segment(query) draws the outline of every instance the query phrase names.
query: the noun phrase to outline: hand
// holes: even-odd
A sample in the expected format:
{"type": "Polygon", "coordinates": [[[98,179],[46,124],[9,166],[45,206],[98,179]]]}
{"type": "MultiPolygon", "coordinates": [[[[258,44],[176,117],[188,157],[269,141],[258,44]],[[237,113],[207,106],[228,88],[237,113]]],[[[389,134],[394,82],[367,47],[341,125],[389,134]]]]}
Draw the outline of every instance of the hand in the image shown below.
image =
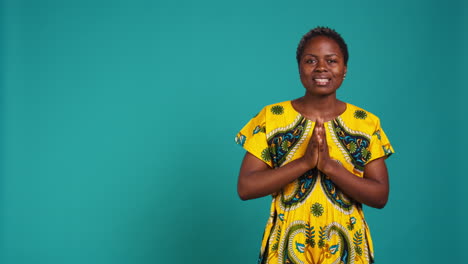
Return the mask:
{"type": "Polygon", "coordinates": [[[326,133],[324,125],[324,122],[320,119],[319,118],[314,129],[314,134],[316,134],[318,145],[318,153],[317,168],[324,173],[327,168],[327,166],[334,164],[333,160],[330,158],[328,144],[326,138],[326,133]]]}
{"type": "Polygon", "coordinates": [[[300,159],[304,160],[305,164],[307,165],[308,169],[312,169],[316,167],[318,162],[319,156],[319,133],[318,129],[319,129],[318,123],[317,122],[314,128],[306,150],[304,156],[300,159]]]}

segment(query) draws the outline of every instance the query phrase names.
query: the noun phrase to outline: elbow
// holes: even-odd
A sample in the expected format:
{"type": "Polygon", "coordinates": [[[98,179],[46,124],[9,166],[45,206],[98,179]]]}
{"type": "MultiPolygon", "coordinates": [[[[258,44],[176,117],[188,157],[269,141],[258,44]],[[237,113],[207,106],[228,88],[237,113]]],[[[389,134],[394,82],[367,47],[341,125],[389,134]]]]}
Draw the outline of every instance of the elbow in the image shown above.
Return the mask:
{"type": "Polygon", "coordinates": [[[377,189],[377,187],[374,192],[370,193],[370,195],[368,198],[369,204],[367,204],[367,205],[377,209],[383,209],[386,205],[388,201],[389,195],[389,190],[387,185],[386,187],[377,189]]]}
{"type": "Polygon", "coordinates": [[[252,199],[252,198],[249,194],[245,187],[241,186],[241,184],[238,184],[237,192],[239,197],[242,201],[244,201],[252,199]]]}
{"type": "Polygon", "coordinates": [[[250,200],[248,196],[247,195],[243,193],[237,192],[237,194],[238,194],[240,199],[243,201],[245,201],[250,200]]]}
{"type": "Polygon", "coordinates": [[[383,209],[385,207],[386,203],[376,203],[373,207],[377,209],[383,209]]]}
{"type": "Polygon", "coordinates": [[[237,191],[239,198],[243,201],[250,200],[256,198],[252,192],[250,190],[248,182],[240,180],[238,183],[237,187],[237,191]]]}
{"type": "Polygon", "coordinates": [[[379,199],[378,199],[371,204],[370,206],[371,206],[377,209],[383,209],[386,205],[388,201],[388,197],[383,197],[379,199]]]}

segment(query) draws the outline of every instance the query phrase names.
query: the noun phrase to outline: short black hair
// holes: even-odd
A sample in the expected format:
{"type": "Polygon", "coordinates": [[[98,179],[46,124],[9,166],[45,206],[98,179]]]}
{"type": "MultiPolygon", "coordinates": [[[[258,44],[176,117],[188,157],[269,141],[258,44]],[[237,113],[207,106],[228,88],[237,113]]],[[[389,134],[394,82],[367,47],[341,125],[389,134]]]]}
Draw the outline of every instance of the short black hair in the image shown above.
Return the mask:
{"type": "Polygon", "coordinates": [[[343,54],[344,58],[344,64],[347,65],[348,59],[349,57],[347,45],[344,40],[339,33],[338,33],[333,29],[327,27],[319,26],[314,28],[305,34],[300,41],[296,53],[296,57],[298,64],[300,64],[300,60],[302,56],[306,43],[315,37],[320,36],[324,36],[333,39],[339,45],[340,49],[343,54]]]}

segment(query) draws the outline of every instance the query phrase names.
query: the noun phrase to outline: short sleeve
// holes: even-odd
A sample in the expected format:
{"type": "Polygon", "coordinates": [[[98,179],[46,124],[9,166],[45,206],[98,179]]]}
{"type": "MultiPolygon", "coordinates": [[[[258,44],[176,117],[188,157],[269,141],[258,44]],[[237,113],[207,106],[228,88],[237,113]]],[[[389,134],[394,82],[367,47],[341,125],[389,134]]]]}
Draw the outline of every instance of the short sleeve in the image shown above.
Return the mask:
{"type": "Polygon", "coordinates": [[[366,164],[373,160],[383,157],[387,158],[388,157],[394,153],[394,150],[388,138],[385,133],[380,124],[380,120],[378,119],[377,118],[377,123],[375,127],[374,131],[371,137],[371,141],[368,149],[370,153],[370,158],[371,159],[367,160],[366,164]]]}
{"type": "Polygon", "coordinates": [[[268,166],[273,167],[269,148],[267,141],[266,132],[266,108],[264,108],[255,116],[240,130],[235,138],[236,143],[241,146],[247,151],[261,160],[265,162],[268,166]]]}

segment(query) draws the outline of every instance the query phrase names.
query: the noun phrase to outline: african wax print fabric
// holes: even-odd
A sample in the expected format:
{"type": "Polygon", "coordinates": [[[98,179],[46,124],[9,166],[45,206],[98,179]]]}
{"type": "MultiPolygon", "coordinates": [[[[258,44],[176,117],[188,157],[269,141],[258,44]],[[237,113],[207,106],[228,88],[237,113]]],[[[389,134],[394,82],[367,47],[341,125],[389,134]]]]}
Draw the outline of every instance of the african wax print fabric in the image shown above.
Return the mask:
{"type": "MultiPolygon", "coordinates": [[[[272,195],[271,209],[263,237],[258,263],[309,263],[313,264],[344,263],[373,263],[373,246],[368,226],[365,220],[361,204],[348,197],[323,173],[315,168],[305,173],[278,192],[272,195]]],[[[290,100],[265,107],[240,130],[235,139],[238,144],[272,168],[277,168],[303,156],[313,131],[315,123],[298,113],[293,107],[290,100]]],[[[363,177],[365,165],[378,158],[390,156],[394,151],[380,124],[379,118],[365,110],[347,103],[345,112],[324,124],[330,156],[357,177],[363,177]]]]}

